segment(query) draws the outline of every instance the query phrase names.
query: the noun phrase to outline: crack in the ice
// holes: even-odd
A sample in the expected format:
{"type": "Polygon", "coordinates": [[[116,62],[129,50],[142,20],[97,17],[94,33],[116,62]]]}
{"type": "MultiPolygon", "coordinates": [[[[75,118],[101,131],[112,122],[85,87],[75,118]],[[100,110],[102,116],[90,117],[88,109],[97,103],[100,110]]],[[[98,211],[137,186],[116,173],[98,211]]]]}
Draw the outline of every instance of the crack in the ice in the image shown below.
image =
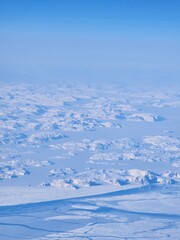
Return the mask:
{"type": "Polygon", "coordinates": [[[61,233],[64,231],[51,230],[48,230],[46,229],[33,227],[23,224],[7,223],[1,223],[0,221],[0,225],[3,226],[8,226],[21,227],[33,230],[37,230],[47,232],[55,232],[53,233],[60,232],[58,233],[62,232],[61,233]]]}
{"type": "Polygon", "coordinates": [[[139,212],[127,210],[120,209],[118,208],[104,207],[100,207],[97,211],[95,210],[91,211],[94,212],[99,212],[97,213],[104,212],[102,213],[106,212],[106,213],[110,212],[121,213],[137,215],[144,216],[160,218],[175,218],[180,219],[180,215],[174,214],[159,213],[145,212],[139,212]]]}

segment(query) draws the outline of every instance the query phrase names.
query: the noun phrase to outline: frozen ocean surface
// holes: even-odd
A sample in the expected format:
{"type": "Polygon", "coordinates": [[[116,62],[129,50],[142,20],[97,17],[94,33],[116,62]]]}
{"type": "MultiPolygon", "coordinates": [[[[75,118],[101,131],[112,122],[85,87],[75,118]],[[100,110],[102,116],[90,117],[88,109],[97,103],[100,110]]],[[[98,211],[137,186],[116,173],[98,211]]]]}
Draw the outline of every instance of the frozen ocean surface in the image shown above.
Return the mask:
{"type": "Polygon", "coordinates": [[[180,96],[178,88],[141,88],[131,87],[127,88],[114,84],[97,85],[93,84],[55,84],[44,86],[36,84],[22,84],[2,84],[0,91],[0,239],[5,240],[21,239],[25,240],[72,239],[96,240],[133,239],[180,239],[180,127],[180,96]]]}

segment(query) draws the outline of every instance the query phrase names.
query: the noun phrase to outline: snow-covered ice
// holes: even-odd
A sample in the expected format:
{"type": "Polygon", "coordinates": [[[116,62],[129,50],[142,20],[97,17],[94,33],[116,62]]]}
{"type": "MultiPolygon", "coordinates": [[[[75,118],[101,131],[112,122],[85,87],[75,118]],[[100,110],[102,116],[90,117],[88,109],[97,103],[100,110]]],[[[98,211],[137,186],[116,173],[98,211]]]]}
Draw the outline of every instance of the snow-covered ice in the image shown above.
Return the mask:
{"type": "Polygon", "coordinates": [[[124,88],[116,84],[102,85],[100,88],[92,84],[64,84],[44,86],[29,84],[2,84],[0,91],[0,240],[28,239],[34,240],[77,239],[109,240],[120,239],[180,239],[180,209],[179,205],[180,199],[180,97],[178,89],[168,89],[124,88]]]}

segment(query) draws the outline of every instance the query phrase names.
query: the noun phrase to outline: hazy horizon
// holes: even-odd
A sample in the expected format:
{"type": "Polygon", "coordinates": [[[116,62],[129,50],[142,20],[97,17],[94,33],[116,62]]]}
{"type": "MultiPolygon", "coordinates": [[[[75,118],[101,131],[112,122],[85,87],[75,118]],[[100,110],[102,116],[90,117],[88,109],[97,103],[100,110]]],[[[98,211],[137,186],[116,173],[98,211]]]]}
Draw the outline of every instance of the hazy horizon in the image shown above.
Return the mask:
{"type": "Polygon", "coordinates": [[[17,81],[34,82],[82,81],[88,82],[95,81],[114,81],[129,84],[139,83],[140,84],[170,84],[177,85],[179,82],[180,70],[179,66],[180,58],[180,34],[179,30],[180,24],[179,10],[180,4],[178,0],[166,1],[146,1],[138,0],[134,1],[130,0],[124,1],[75,1],[69,0],[55,1],[21,1],[4,0],[0,2],[0,50],[1,54],[0,63],[0,81],[7,82],[17,81]]]}

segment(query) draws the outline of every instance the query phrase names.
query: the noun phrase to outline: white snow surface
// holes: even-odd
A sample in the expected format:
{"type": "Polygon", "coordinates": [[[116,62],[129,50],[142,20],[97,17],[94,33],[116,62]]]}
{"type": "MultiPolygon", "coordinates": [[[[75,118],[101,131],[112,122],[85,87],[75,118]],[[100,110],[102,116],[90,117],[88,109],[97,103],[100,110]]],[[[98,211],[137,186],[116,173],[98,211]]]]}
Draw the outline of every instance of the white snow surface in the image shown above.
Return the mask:
{"type": "Polygon", "coordinates": [[[21,239],[25,240],[72,239],[98,240],[131,239],[180,239],[180,209],[179,205],[180,199],[180,98],[179,89],[164,89],[126,88],[113,84],[99,86],[80,84],[64,84],[44,86],[25,84],[2,84],[0,92],[0,239],[5,240],[21,239]]]}

